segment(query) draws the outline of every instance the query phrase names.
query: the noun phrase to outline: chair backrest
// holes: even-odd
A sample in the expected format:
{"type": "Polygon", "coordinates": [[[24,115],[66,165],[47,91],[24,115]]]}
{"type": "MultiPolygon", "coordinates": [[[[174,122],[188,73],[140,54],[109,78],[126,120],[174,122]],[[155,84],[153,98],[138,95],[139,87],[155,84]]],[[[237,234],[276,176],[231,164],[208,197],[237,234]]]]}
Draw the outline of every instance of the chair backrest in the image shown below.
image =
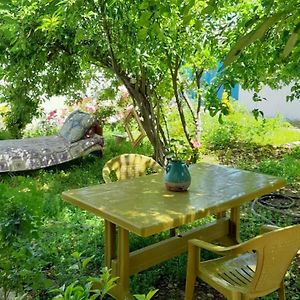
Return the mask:
{"type": "Polygon", "coordinates": [[[240,245],[246,251],[255,251],[257,257],[257,261],[255,273],[251,283],[249,292],[254,296],[257,295],[265,295],[279,288],[290,265],[292,260],[300,248],[300,225],[294,225],[272,231],[256,237],[240,245]]]}
{"type": "Polygon", "coordinates": [[[162,168],[156,161],[149,157],[143,155],[135,154],[123,154],[110,160],[105,164],[103,168],[102,173],[103,178],[106,183],[113,181],[135,178],[140,176],[147,175],[149,171],[149,173],[154,173],[161,172],[162,168]]]}

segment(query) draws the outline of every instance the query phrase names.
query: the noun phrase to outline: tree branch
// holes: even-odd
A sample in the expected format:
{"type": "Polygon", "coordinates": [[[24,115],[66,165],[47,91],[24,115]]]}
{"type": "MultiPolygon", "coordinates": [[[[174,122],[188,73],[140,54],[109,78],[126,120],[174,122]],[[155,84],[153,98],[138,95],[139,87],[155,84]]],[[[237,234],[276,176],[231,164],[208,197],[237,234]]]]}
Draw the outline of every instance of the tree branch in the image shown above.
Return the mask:
{"type": "Polygon", "coordinates": [[[175,62],[174,71],[172,67],[172,62],[171,58],[167,52],[167,54],[168,62],[171,75],[175,99],[177,105],[178,111],[182,125],[184,132],[186,138],[190,146],[193,147],[192,143],[191,142],[191,138],[189,133],[188,130],[183,109],[178,92],[178,82],[177,84],[179,65],[180,67],[180,61],[178,56],[175,57],[175,62]]]}
{"type": "Polygon", "coordinates": [[[284,11],[286,12],[281,12],[265,18],[257,25],[255,29],[241,37],[232,48],[227,55],[224,60],[223,64],[223,68],[227,67],[229,65],[235,60],[239,57],[240,53],[248,46],[252,43],[259,39],[261,39],[265,34],[267,30],[279,21],[280,21],[282,17],[288,13],[288,12],[284,11]]]}
{"type": "Polygon", "coordinates": [[[113,70],[117,73],[119,73],[119,68],[116,60],[115,57],[112,44],[113,45],[111,32],[109,27],[108,24],[105,13],[105,8],[104,3],[103,1],[99,11],[101,15],[103,21],[103,25],[104,31],[106,35],[109,47],[109,51],[111,56],[111,61],[113,70]]]}

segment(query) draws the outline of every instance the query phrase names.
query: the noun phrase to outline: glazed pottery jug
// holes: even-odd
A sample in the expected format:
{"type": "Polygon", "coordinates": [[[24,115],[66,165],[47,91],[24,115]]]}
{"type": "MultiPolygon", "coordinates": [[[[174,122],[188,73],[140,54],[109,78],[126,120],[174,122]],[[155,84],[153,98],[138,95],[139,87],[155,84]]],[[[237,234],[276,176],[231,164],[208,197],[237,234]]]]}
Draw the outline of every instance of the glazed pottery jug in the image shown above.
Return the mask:
{"type": "Polygon", "coordinates": [[[184,161],[180,160],[169,160],[165,169],[164,178],[165,186],[167,190],[174,191],[186,191],[190,185],[191,181],[191,178],[190,173],[188,167],[184,161]]]}

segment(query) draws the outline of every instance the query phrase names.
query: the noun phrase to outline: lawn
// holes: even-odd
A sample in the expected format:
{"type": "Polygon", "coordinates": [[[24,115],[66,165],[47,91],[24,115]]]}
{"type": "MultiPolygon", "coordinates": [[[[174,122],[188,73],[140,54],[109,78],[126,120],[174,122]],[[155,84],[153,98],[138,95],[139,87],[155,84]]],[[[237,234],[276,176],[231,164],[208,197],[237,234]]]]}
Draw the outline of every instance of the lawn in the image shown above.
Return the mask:
{"type": "MultiPolygon", "coordinates": [[[[105,162],[118,154],[131,152],[152,155],[151,145],[146,140],[134,150],[129,143],[116,144],[109,128],[105,128],[106,147],[103,158],[90,155],[72,162],[47,169],[21,173],[2,174],[0,180],[1,230],[0,265],[0,288],[7,292],[11,290],[27,299],[52,299],[58,292],[53,290],[72,283],[85,284],[89,276],[98,276],[103,265],[103,220],[62,201],[61,194],[65,190],[103,183],[101,171],[105,162]]],[[[283,177],[287,182],[287,187],[280,193],[300,197],[300,148],[280,145],[300,139],[300,134],[281,119],[266,121],[255,121],[251,116],[251,124],[244,121],[244,114],[230,117],[221,125],[205,116],[200,161],[210,161],[283,177]]],[[[132,292],[145,294],[152,289],[160,289],[153,299],[183,299],[186,261],[186,255],[182,255],[139,274],[131,277],[132,292]]],[[[257,235],[260,225],[270,221],[279,226],[283,226],[300,222],[300,210],[299,199],[295,199],[295,203],[291,208],[275,211],[259,205],[255,208],[255,214],[251,209],[251,203],[242,207],[242,240],[257,235]]],[[[286,277],[287,299],[297,300],[300,293],[299,270],[299,261],[295,260],[286,277]]],[[[135,249],[166,237],[167,232],[144,239],[130,235],[130,245],[135,249]]],[[[197,299],[225,299],[202,283],[197,284],[197,299]]],[[[276,295],[271,295],[263,299],[276,299],[276,295]]]]}

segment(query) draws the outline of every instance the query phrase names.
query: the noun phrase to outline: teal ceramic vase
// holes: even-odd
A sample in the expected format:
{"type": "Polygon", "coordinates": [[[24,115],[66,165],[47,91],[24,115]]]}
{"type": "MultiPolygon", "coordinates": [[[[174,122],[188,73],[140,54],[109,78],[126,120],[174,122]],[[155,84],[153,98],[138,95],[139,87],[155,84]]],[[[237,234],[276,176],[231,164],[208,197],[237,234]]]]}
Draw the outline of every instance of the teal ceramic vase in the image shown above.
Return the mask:
{"type": "Polygon", "coordinates": [[[191,178],[190,173],[188,167],[184,161],[180,160],[169,160],[167,165],[165,169],[164,178],[165,186],[167,190],[179,192],[184,191],[186,191],[190,185],[191,181],[191,178]]]}

